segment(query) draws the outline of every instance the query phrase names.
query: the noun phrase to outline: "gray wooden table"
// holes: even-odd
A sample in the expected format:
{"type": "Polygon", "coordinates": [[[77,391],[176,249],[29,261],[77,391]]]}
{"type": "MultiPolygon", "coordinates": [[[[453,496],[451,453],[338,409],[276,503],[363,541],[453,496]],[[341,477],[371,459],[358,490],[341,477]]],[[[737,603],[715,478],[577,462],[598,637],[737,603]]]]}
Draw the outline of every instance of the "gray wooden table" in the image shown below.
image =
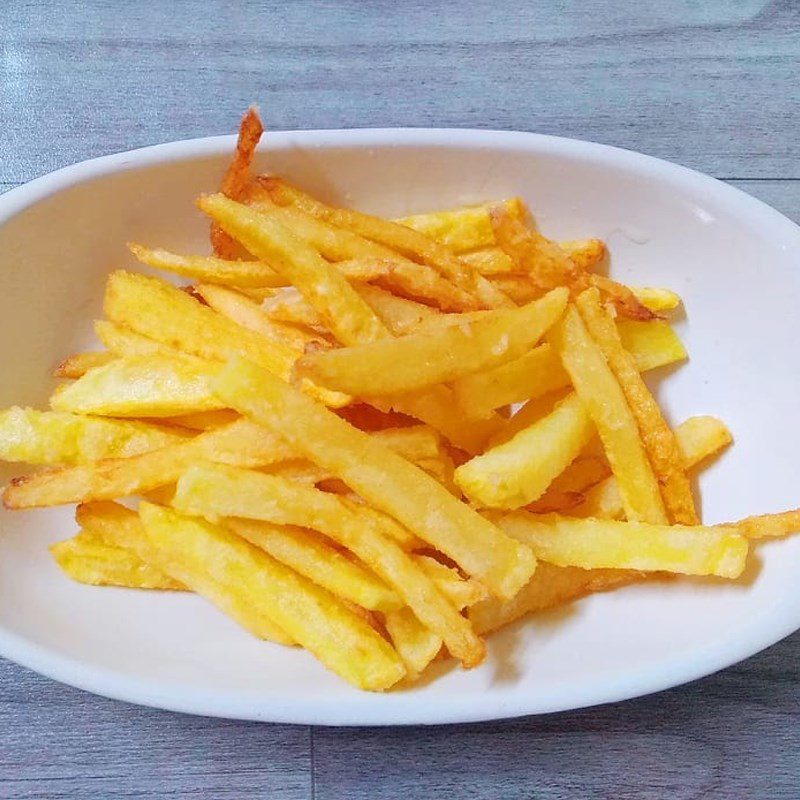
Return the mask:
{"type": "MultiPolygon", "coordinates": [[[[274,128],[430,125],[522,129],[602,141],[671,159],[727,180],[800,221],[800,108],[796,91],[800,61],[800,3],[790,0],[664,0],[657,4],[639,0],[419,2],[243,2],[192,0],[171,3],[52,0],[48,3],[0,1],[0,191],[80,159],[152,143],[231,131],[244,106],[256,99],[274,128]]],[[[211,798],[430,798],[584,798],[792,798],[800,798],[800,634],[762,654],[693,685],[623,704],[511,722],[438,728],[351,730],[251,724],[197,718],[129,706],[63,687],[0,660],[0,798],[206,797],[211,798]]]]}

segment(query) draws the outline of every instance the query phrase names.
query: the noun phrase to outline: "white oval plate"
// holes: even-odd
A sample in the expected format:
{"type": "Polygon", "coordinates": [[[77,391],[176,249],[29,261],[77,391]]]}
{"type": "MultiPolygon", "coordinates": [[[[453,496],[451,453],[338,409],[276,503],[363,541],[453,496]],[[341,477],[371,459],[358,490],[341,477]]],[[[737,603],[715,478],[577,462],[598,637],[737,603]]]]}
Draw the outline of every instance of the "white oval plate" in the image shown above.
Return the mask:
{"type": "MultiPolygon", "coordinates": [[[[142,704],[200,714],[269,721],[329,725],[439,723],[482,720],[569,709],[638,696],[698,678],[752,655],[800,627],[800,594],[796,591],[800,538],[760,545],[745,581],[735,584],[694,580],[635,586],[583,601],[515,625],[491,638],[487,663],[470,673],[442,664],[423,685],[378,696],[351,689],[306,653],[256,641],[196,596],[80,586],[62,576],[45,547],[75,531],[71,508],[3,515],[0,542],[0,654],[56,679],[96,693],[142,704]]],[[[519,194],[525,195],[546,234],[560,238],[601,236],[610,244],[614,275],[631,284],[668,286],[682,295],[689,319],[677,323],[692,358],[657,388],[672,422],[700,413],[719,414],[733,429],[737,444],[701,475],[700,486],[705,521],[717,522],[799,504],[795,467],[800,438],[796,415],[799,382],[795,319],[800,302],[800,229],[769,207],[718,181],[653,158],[600,145],[522,133],[415,129],[272,133],[259,163],[330,199],[380,213],[400,214],[519,194]]],[[[45,176],[0,197],[2,404],[44,405],[53,383],[47,373],[66,354],[89,346],[107,270],[131,262],[124,245],[129,239],[191,252],[206,250],[207,221],[194,209],[193,198],[216,187],[235,142],[231,136],[162,145],[85,162],[45,176]]]]}

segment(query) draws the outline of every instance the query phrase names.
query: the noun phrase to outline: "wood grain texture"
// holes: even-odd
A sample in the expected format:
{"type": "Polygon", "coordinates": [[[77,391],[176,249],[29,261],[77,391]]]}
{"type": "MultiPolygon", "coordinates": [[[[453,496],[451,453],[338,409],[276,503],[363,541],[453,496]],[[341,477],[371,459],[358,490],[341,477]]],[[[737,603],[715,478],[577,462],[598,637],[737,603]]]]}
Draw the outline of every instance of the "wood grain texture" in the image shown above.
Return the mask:
{"type": "MultiPolygon", "coordinates": [[[[646,4],[635,0],[513,3],[481,0],[465,5],[409,0],[405,3],[311,0],[289,3],[185,0],[177,4],[55,1],[0,3],[0,190],[80,159],[151,143],[232,131],[244,105],[256,99],[274,128],[430,125],[523,129],[602,141],[658,155],[721,177],[800,221],[800,154],[796,76],[800,62],[800,3],[751,0],[646,4]]],[[[316,800],[406,798],[581,800],[800,798],[800,633],[754,658],[689,686],[623,704],[510,722],[436,728],[347,730],[249,724],[172,714],[105,700],[49,681],[8,662],[0,661],[0,798],[312,798],[316,800]]]]}

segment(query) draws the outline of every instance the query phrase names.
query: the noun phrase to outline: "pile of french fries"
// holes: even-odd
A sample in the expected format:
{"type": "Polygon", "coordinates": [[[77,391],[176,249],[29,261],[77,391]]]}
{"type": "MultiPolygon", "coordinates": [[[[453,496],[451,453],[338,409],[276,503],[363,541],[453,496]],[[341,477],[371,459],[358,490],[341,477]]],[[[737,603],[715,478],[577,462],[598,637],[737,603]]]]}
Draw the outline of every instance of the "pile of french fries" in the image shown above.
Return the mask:
{"type": "Polygon", "coordinates": [[[55,371],[61,382],[44,411],[15,407],[0,413],[0,458],[46,467],[12,481],[3,493],[6,508],[23,509],[77,503],[78,534],[50,548],[60,568],[74,580],[93,585],[196,592],[260,639],[309,650],[326,666],[360,689],[379,691],[416,678],[436,659],[453,657],[470,669],[485,659],[485,635],[527,614],[664,573],[736,579],[744,570],[750,541],[800,529],[800,511],[791,511],[715,526],[701,526],[690,486],[691,471],[732,441],[725,424],[710,416],[692,417],[671,430],[641,375],[687,356],[665,315],[681,301],[669,290],[626,287],[602,275],[606,249],[600,240],[553,242],[532,227],[524,202],[514,199],[390,220],[327,205],[276,176],[253,176],[252,159],[263,129],[252,108],[242,122],[237,150],[219,193],[198,198],[197,205],[211,220],[213,256],[181,255],[132,243],[130,250],[144,265],[191,280],[183,289],[151,274],[117,271],[110,274],[97,336],[105,349],[70,356],[55,371]]]}

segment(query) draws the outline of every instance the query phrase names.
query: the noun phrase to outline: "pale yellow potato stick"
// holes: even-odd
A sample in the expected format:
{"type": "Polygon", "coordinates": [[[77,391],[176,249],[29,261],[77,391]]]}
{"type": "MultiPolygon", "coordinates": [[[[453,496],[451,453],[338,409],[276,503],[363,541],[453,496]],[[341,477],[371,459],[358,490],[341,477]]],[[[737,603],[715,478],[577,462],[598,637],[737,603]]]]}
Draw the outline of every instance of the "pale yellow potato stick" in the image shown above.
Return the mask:
{"type": "Polygon", "coordinates": [[[519,271],[519,266],[503,251],[498,247],[487,247],[473,251],[461,254],[461,259],[477,270],[481,275],[488,276],[512,274],[519,271]]]}
{"type": "Polygon", "coordinates": [[[223,408],[224,404],[210,392],[208,381],[218,365],[201,363],[195,359],[174,358],[169,356],[149,355],[116,359],[105,365],[94,368],[73,383],[59,388],[50,399],[54,411],[117,417],[168,417],[172,415],[223,408]]]}
{"type": "Polygon", "coordinates": [[[281,205],[293,205],[308,214],[338,227],[344,228],[433,268],[456,285],[470,293],[474,293],[487,308],[503,307],[511,305],[506,297],[488,282],[469,264],[459,259],[455,253],[432,238],[418,231],[387,219],[366,214],[349,209],[330,207],[279,178],[271,177],[261,177],[258,182],[270,195],[274,201],[281,205]]]}
{"type": "Polygon", "coordinates": [[[301,528],[248,519],[227,519],[224,524],[235,533],[278,560],[339,597],[367,609],[385,612],[401,608],[403,604],[398,595],[372,572],[334,547],[323,537],[309,530],[301,528]]]}
{"type": "Polygon", "coordinates": [[[682,302],[680,296],[669,289],[652,287],[631,287],[631,289],[638,299],[648,308],[654,312],[672,310],[678,307],[682,302]]]}
{"type": "Polygon", "coordinates": [[[106,352],[86,352],[74,354],[61,361],[53,372],[53,376],[57,378],[76,379],[81,377],[90,370],[103,365],[107,364],[114,359],[114,354],[106,352]]]}
{"type": "Polygon", "coordinates": [[[741,534],[749,539],[756,539],[780,537],[800,531],[800,509],[794,509],[788,511],[749,517],[729,524],[735,527],[741,534]]]}
{"type": "Polygon", "coordinates": [[[107,320],[97,320],[94,325],[96,335],[107,349],[118,357],[127,357],[147,355],[156,355],[190,359],[197,358],[197,363],[223,363],[218,359],[202,359],[189,353],[138,333],[127,327],[121,326],[107,320]]]}
{"type": "Polygon", "coordinates": [[[494,311],[474,322],[444,328],[436,332],[417,334],[304,356],[296,365],[297,374],[307,377],[322,386],[362,397],[402,394],[456,379],[484,368],[490,368],[518,357],[535,344],[563,313],[567,299],[567,289],[555,289],[541,299],[522,308],[494,311]],[[392,369],[382,368],[391,363],[392,369]]]}
{"type": "Polygon", "coordinates": [[[637,424],[624,395],[600,348],[589,334],[576,308],[571,305],[562,320],[553,327],[548,335],[573,383],[575,390],[596,426],[621,493],[627,518],[632,521],[666,524],[667,516],[657,482],[640,437],[637,424]]]}
{"type": "Polygon", "coordinates": [[[64,573],[77,582],[99,586],[115,586],[143,589],[185,590],[184,586],[166,575],[155,567],[142,561],[136,554],[120,547],[106,544],[100,536],[87,530],[81,530],[78,534],[69,539],[50,545],[49,550],[64,573]]]}
{"type": "Polygon", "coordinates": [[[503,201],[497,201],[489,204],[459,207],[451,210],[437,211],[398,218],[396,222],[423,233],[456,252],[463,252],[496,245],[496,240],[489,214],[491,207],[502,204],[510,215],[518,219],[524,219],[527,215],[527,210],[523,201],[516,197],[503,201]]]}
{"type": "Polygon", "coordinates": [[[106,458],[125,458],[147,452],[185,439],[188,434],[173,428],[134,421],[108,419],[58,412],[44,412],[26,408],[12,407],[0,413],[0,460],[45,465],[66,465],[86,463],[106,458]]]}
{"type": "Polygon", "coordinates": [[[485,654],[484,645],[472,632],[467,622],[414,561],[375,524],[370,516],[360,513],[357,507],[349,506],[334,495],[271,475],[216,465],[191,467],[179,480],[173,504],[179,510],[208,517],[243,517],[287,525],[297,525],[318,530],[349,549],[399,594],[421,622],[441,636],[451,653],[469,667],[479,665],[485,654]]]}
{"type": "Polygon", "coordinates": [[[338,340],[346,344],[369,342],[389,334],[371,309],[352,288],[345,277],[319,255],[314,248],[279,220],[218,195],[202,197],[198,201],[199,207],[252,252],[268,261],[296,287],[317,312],[338,340]]]}
{"type": "MultiPolygon", "coordinates": [[[[86,530],[98,536],[106,543],[132,552],[144,562],[188,589],[195,589],[185,578],[184,570],[177,570],[173,561],[165,557],[151,543],[137,513],[115,502],[98,502],[80,505],[76,513],[77,522],[86,530]]],[[[280,644],[291,645],[295,643],[291,636],[257,606],[251,605],[234,594],[224,594],[224,590],[212,577],[207,569],[197,577],[205,582],[207,589],[217,591],[225,600],[226,604],[223,610],[239,624],[257,637],[280,644]]]]}
{"type": "Polygon", "coordinates": [[[599,519],[577,519],[555,514],[537,515],[524,511],[513,511],[499,520],[500,526],[508,533],[531,547],[541,560],[561,566],[575,566],[587,569],[600,568],[616,568],[737,578],[744,569],[748,548],[747,540],[738,533],[736,526],[673,526],[599,519]]]}
{"type": "Polygon", "coordinates": [[[388,612],[384,617],[384,625],[396,650],[403,661],[407,671],[407,680],[417,679],[424,669],[431,663],[441,650],[443,644],[442,639],[439,635],[422,624],[408,607],[388,612]]]}
{"type": "Polygon", "coordinates": [[[457,484],[474,503],[489,508],[515,509],[539,499],[554,479],[566,469],[579,454],[595,433],[594,424],[576,393],[572,393],[558,403],[550,414],[516,434],[511,440],[472,459],[456,469],[454,478],[457,484]]]}
{"type": "Polygon", "coordinates": [[[331,594],[229,531],[201,520],[185,517],[174,511],[143,502],[139,511],[149,543],[185,584],[229,614],[231,603],[247,603],[251,609],[271,619],[330,669],[357,687],[374,691],[387,690],[405,675],[405,669],[397,653],[368,622],[331,594]]]}
{"type": "Polygon", "coordinates": [[[577,308],[590,334],[603,353],[623,392],[637,423],[642,442],[656,477],[670,522],[683,525],[698,525],[699,521],[682,457],[675,437],[664,418],[658,405],[642,378],[632,355],[624,348],[613,320],[601,303],[598,289],[589,289],[581,294],[576,301],[577,308]]]}
{"type": "Polygon", "coordinates": [[[214,382],[215,391],[232,407],[279,432],[296,450],[337,476],[368,502],[391,516],[455,561],[465,572],[481,581],[499,597],[512,597],[534,572],[535,559],[529,549],[521,546],[456,498],[424,472],[295,389],[242,358],[229,363],[214,382]]]}
{"type": "Polygon", "coordinates": [[[15,479],[4,491],[3,500],[7,508],[28,508],[124,497],[143,493],[175,481],[184,470],[197,461],[225,462],[243,466],[261,467],[296,457],[296,453],[280,436],[245,419],[241,419],[228,425],[135,457],[111,459],[59,469],[50,470],[15,479]]]}
{"type": "Polygon", "coordinates": [[[440,316],[437,310],[425,305],[393,294],[385,289],[365,283],[356,283],[354,288],[394,335],[403,335],[412,331],[424,320],[440,316]]]}

